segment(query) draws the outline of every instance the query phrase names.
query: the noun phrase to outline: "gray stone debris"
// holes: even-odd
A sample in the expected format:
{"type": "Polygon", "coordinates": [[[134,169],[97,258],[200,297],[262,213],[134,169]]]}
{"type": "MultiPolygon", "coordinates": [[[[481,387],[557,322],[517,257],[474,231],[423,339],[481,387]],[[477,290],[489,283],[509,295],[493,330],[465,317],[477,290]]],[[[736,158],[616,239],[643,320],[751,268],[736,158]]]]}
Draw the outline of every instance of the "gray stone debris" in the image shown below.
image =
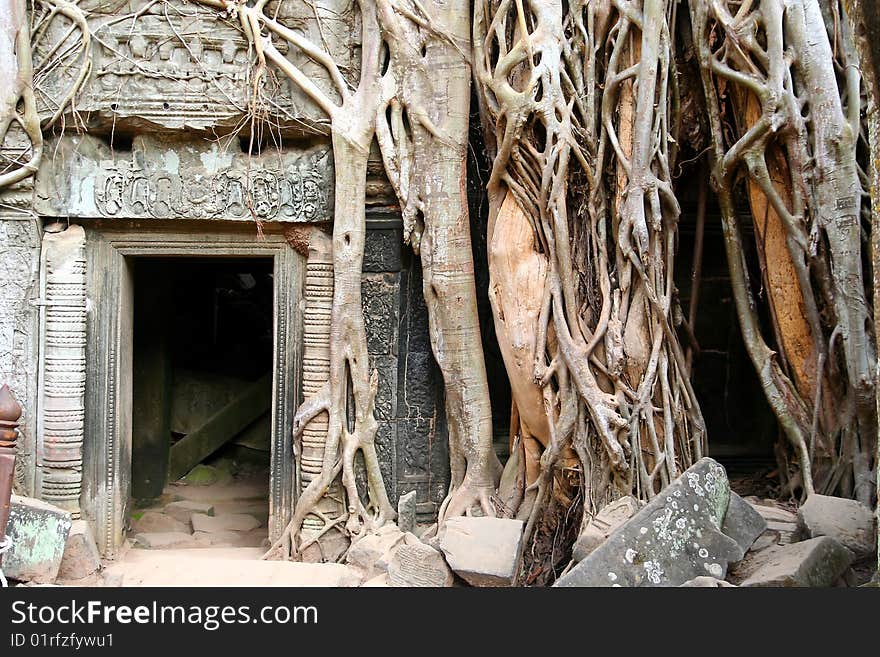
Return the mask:
{"type": "Polygon", "coordinates": [[[13,541],[9,551],[4,554],[2,560],[2,569],[7,578],[42,584],[49,584],[55,581],[58,574],[72,522],[70,513],[45,502],[32,498],[12,495],[10,502],[10,511],[6,534],[13,541]]]}
{"type": "Polygon", "coordinates": [[[757,539],[767,529],[767,522],[753,507],[736,493],[731,490],[729,503],[721,529],[723,533],[736,541],[744,553],[750,549],[757,539]]]}
{"type": "Polygon", "coordinates": [[[191,516],[193,531],[206,532],[234,531],[245,532],[255,529],[261,525],[260,521],[252,516],[247,514],[228,514],[213,516],[198,513],[191,516]]]}
{"type": "Polygon", "coordinates": [[[411,545],[402,545],[397,548],[388,568],[388,578],[392,587],[451,587],[454,581],[454,577],[442,554],[437,550],[423,543],[411,545]]]}
{"type": "Polygon", "coordinates": [[[158,532],[154,533],[139,533],[134,536],[134,542],[140,547],[147,549],[168,549],[199,548],[209,546],[206,542],[188,533],[180,532],[158,532]]]}
{"type": "Polygon", "coordinates": [[[723,580],[729,563],[742,559],[743,551],[736,541],[722,533],[721,528],[728,506],[730,492],[725,470],[716,462],[708,457],[702,459],[686,471],[629,520],[612,533],[607,540],[556,582],[555,586],[677,586],[704,574],[723,580]]]}
{"type": "Polygon", "coordinates": [[[210,516],[214,516],[214,506],[208,503],[188,500],[182,500],[169,503],[163,508],[163,513],[183,523],[190,523],[192,514],[198,513],[210,516]]]}
{"type": "Polygon", "coordinates": [[[735,587],[735,585],[723,580],[708,576],[699,576],[680,585],[680,587],[699,587],[714,588],[735,587]]]}
{"type": "Polygon", "coordinates": [[[853,560],[853,554],[837,541],[829,537],[818,537],[798,543],[769,548],[761,552],[760,566],[739,584],[744,587],[832,587],[845,572],[853,560]]]}
{"type": "Polygon", "coordinates": [[[632,496],[626,496],[609,504],[599,511],[576,540],[573,546],[573,559],[579,562],[585,558],[605,541],[611,533],[637,513],[643,505],[639,500],[632,496]]]}
{"type": "Polygon", "coordinates": [[[346,556],[346,563],[364,573],[365,578],[371,579],[387,571],[387,562],[379,564],[384,555],[403,542],[406,535],[393,525],[386,525],[374,533],[368,534],[356,541],[349,550],[346,556]]]}
{"type": "Polygon", "coordinates": [[[472,586],[513,586],[516,580],[520,564],[524,523],[518,520],[488,517],[456,517],[448,519],[439,537],[439,546],[445,555],[450,568],[472,586]]]}
{"type": "Polygon", "coordinates": [[[855,554],[856,559],[867,557],[876,554],[877,546],[875,517],[871,509],[854,500],[816,494],[808,496],[806,501],[798,510],[797,516],[799,528],[805,537],[814,538],[821,536],[832,537],[855,554]]]}
{"type": "Polygon", "coordinates": [[[153,511],[146,511],[132,523],[132,533],[152,533],[171,532],[190,533],[190,528],[189,519],[183,522],[161,512],[153,511]]]}
{"type": "Polygon", "coordinates": [[[745,500],[764,518],[767,524],[766,532],[772,533],[776,538],[775,542],[779,544],[788,544],[797,542],[798,536],[797,517],[795,513],[779,506],[772,500],[759,500],[753,496],[745,500]]]}
{"type": "Polygon", "coordinates": [[[401,532],[414,532],[416,525],[416,515],[417,491],[411,491],[399,497],[397,509],[398,513],[397,524],[401,532]]]}
{"type": "Polygon", "coordinates": [[[93,533],[88,523],[83,520],[77,520],[72,523],[66,543],[58,575],[58,579],[71,580],[76,580],[85,578],[97,572],[101,565],[100,556],[93,533]]]}

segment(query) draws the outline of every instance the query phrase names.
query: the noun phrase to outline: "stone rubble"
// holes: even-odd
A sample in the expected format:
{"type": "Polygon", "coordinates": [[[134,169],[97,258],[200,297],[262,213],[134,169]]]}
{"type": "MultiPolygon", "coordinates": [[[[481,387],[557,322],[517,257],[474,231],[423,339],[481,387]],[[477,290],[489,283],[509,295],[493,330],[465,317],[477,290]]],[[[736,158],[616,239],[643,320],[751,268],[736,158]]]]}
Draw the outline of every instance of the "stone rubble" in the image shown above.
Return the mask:
{"type": "Polygon", "coordinates": [[[392,587],[449,587],[453,585],[454,577],[441,552],[428,545],[421,543],[411,545],[405,544],[398,547],[393,556],[388,566],[388,578],[392,587]]]}
{"type": "Polygon", "coordinates": [[[6,529],[7,535],[12,541],[11,548],[2,556],[2,570],[7,578],[39,584],[52,584],[58,575],[72,522],[70,513],[55,506],[33,498],[11,495],[8,525],[6,529]]]}
{"type": "Polygon", "coordinates": [[[439,546],[445,556],[449,566],[453,571],[472,586],[487,587],[514,586],[517,579],[521,557],[524,523],[520,520],[486,517],[458,517],[449,519],[439,537],[439,546]]]}
{"type": "Polygon", "coordinates": [[[725,577],[729,563],[742,559],[744,551],[738,542],[721,532],[730,497],[729,483],[724,469],[715,461],[707,457],[699,461],[668,486],[635,515],[610,535],[608,539],[557,581],[555,586],[677,586],[703,574],[721,579],[725,577]]]}
{"type": "Polygon", "coordinates": [[[191,529],[188,517],[186,521],[178,520],[171,516],[161,512],[148,510],[132,522],[131,532],[135,534],[142,533],[163,533],[167,532],[182,533],[190,533],[191,529]]]}
{"type": "Polygon", "coordinates": [[[87,521],[75,519],[72,523],[65,546],[58,574],[58,578],[62,580],[81,580],[95,573],[101,568],[101,559],[93,533],[87,521]]]}
{"type": "Polygon", "coordinates": [[[643,505],[639,500],[632,496],[626,496],[607,505],[598,512],[591,520],[576,540],[573,547],[573,560],[578,562],[584,559],[600,545],[620,526],[635,515],[643,505]]]}
{"type": "Polygon", "coordinates": [[[397,523],[399,529],[403,532],[413,532],[416,527],[416,515],[417,491],[411,491],[399,497],[397,509],[398,514],[397,523]]]}
{"type": "Polygon", "coordinates": [[[835,585],[848,569],[853,560],[853,554],[836,540],[829,537],[818,537],[797,543],[772,547],[764,550],[756,568],[739,585],[743,587],[826,587],[835,585]]]}
{"type": "Polygon", "coordinates": [[[198,513],[210,516],[214,516],[214,506],[208,503],[188,500],[182,500],[169,503],[163,509],[163,513],[182,523],[190,523],[192,514],[198,513]]]}
{"type": "Polygon", "coordinates": [[[827,536],[835,539],[854,554],[856,560],[876,555],[877,547],[876,520],[873,511],[857,501],[843,498],[814,494],[808,497],[806,501],[798,510],[797,516],[798,526],[804,536],[808,538],[827,536]]]}

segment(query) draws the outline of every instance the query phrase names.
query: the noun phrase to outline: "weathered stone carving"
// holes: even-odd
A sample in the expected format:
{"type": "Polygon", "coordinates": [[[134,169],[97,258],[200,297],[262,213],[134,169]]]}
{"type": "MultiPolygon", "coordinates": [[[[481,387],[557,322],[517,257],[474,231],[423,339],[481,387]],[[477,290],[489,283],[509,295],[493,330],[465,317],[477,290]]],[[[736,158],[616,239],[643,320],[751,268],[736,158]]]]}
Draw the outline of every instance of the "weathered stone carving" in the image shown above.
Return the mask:
{"type": "MultiPolygon", "coordinates": [[[[306,267],[305,306],[303,328],[303,368],[302,385],[303,397],[307,399],[317,394],[329,378],[330,350],[330,322],[333,293],[333,274],[332,245],[328,236],[316,228],[311,231],[306,267]]],[[[322,412],[305,426],[302,434],[299,464],[301,483],[301,490],[305,490],[312,480],[320,476],[325,450],[329,419],[326,412],[322,412]]],[[[320,512],[332,518],[337,517],[343,512],[340,482],[336,481],[318,506],[320,512]]],[[[309,515],[303,523],[304,533],[320,530],[323,524],[318,518],[309,515]]]]}
{"type": "MultiPolygon", "coordinates": [[[[109,11],[102,0],[83,0],[78,6],[86,13],[91,33],[91,73],[76,101],[76,109],[89,128],[106,130],[177,129],[203,130],[221,134],[246,125],[251,104],[254,53],[244,35],[230,23],[217,20],[215,10],[186,2],[165,3],[136,0],[117,2],[109,11]]],[[[280,3],[276,9],[283,24],[326,46],[343,69],[357,75],[356,42],[354,35],[353,5],[343,0],[319,0],[313,3],[280,3]]],[[[256,92],[272,100],[266,106],[269,123],[284,133],[323,130],[324,114],[282,74],[275,72],[263,78],[256,92]]],[[[63,36],[70,23],[57,19],[35,47],[34,58],[43,93],[38,95],[40,114],[49,116],[57,110],[55,104],[73,82],[74,69],[44,66],[49,49],[63,36]]],[[[325,70],[296,49],[285,50],[286,42],[280,41],[278,47],[327,94],[335,93],[325,70]]]]}
{"type": "Polygon", "coordinates": [[[59,232],[47,232],[43,240],[44,271],[41,283],[43,305],[40,324],[41,352],[37,442],[37,488],[40,499],[50,502],[78,516],[82,477],[82,453],[84,433],[86,365],[86,279],[85,236],[83,228],[75,225],[59,232]]]}
{"type": "Polygon", "coordinates": [[[114,152],[101,140],[86,136],[64,138],[48,148],[57,149],[59,156],[45,161],[37,176],[36,208],[42,214],[50,216],[104,217],[123,219],[186,219],[269,220],[283,222],[306,222],[323,221],[331,214],[333,181],[332,158],[328,147],[320,146],[299,150],[287,149],[258,156],[248,156],[241,152],[237,139],[181,141],[151,136],[135,137],[131,152],[114,152]]]}

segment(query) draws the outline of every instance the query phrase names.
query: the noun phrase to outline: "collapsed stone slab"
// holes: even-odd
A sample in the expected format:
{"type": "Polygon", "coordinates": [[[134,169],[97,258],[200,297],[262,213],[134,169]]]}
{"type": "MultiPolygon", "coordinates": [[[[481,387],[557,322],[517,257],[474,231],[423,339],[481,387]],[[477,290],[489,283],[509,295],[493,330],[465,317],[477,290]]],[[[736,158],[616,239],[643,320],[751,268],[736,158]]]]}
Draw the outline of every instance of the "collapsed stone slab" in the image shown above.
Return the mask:
{"type": "Polygon", "coordinates": [[[456,517],[448,519],[439,537],[439,545],[451,569],[471,585],[484,587],[493,586],[513,586],[517,578],[521,557],[524,523],[520,520],[486,517],[456,517]]]}
{"type": "Polygon", "coordinates": [[[197,513],[191,516],[192,527],[194,531],[212,533],[210,532],[236,531],[245,532],[255,529],[260,526],[261,522],[249,514],[228,514],[212,516],[197,513]]]}
{"type": "Polygon", "coordinates": [[[132,523],[132,533],[154,533],[169,532],[190,533],[189,517],[184,521],[179,520],[169,515],[155,511],[146,511],[132,523]]]}
{"type": "Polygon", "coordinates": [[[58,574],[58,579],[71,580],[77,580],[85,578],[97,572],[101,566],[100,556],[93,533],[88,523],[83,520],[77,520],[72,523],[65,546],[58,574]]]}
{"type": "Polygon", "coordinates": [[[12,543],[10,549],[3,555],[1,567],[7,578],[43,584],[53,583],[58,575],[72,521],[71,514],[55,506],[33,498],[11,495],[10,512],[6,532],[12,543]]]}
{"type": "Polygon", "coordinates": [[[572,558],[576,561],[581,561],[603,543],[614,531],[638,512],[643,505],[638,499],[632,496],[626,496],[607,505],[596,514],[581,533],[574,543],[572,558]]]}
{"type": "Polygon", "coordinates": [[[398,504],[398,512],[397,525],[402,532],[414,532],[416,525],[416,515],[417,495],[417,491],[411,491],[399,497],[398,504]]]}
{"type": "Polygon", "coordinates": [[[437,550],[423,543],[409,545],[405,544],[398,547],[393,556],[388,566],[388,578],[392,587],[451,587],[454,581],[453,575],[442,554],[437,550]]]}
{"type": "Polygon", "coordinates": [[[763,516],[751,505],[736,493],[731,490],[729,503],[721,529],[723,533],[736,541],[744,553],[750,549],[755,542],[767,528],[767,523],[763,516]]]}
{"type": "Polygon", "coordinates": [[[554,586],[677,586],[704,574],[723,580],[729,562],[739,561],[745,553],[737,542],[723,533],[721,529],[728,507],[730,496],[729,484],[723,466],[707,457],[700,460],[667,487],[634,516],[611,534],[609,538],[559,580],[554,586]]]}
{"type": "Polygon", "coordinates": [[[198,513],[209,516],[213,516],[215,512],[214,507],[212,504],[188,500],[182,500],[169,503],[163,508],[163,513],[182,523],[190,523],[192,514],[198,513]]]}
{"type": "Polygon", "coordinates": [[[872,510],[857,501],[843,498],[814,494],[809,496],[804,504],[798,509],[797,516],[799,529],[805,537],[813,538],[824,536],[832,537],[851,551],[857,559],[874,555],[877,549],[876,524],[872,510]]]}
{"type": "Polygon", "coordinates": [[[829,537],[824,536],[797,543],[768,548],[762,552],[761,565],[739,584],[743,587],[832,587],[844,573],[853,561],[853,554],[836,540],[829,537]]]}

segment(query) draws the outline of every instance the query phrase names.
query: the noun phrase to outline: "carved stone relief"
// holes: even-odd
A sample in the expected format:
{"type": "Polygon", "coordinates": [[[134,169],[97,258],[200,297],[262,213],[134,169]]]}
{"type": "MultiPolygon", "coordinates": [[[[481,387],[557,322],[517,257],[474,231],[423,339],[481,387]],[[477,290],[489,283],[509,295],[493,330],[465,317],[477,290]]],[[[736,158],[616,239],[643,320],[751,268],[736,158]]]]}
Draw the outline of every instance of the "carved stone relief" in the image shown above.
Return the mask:
{"type": "Polygon", "coordinates": [[[19,426],[21,437],[18,443],[14,488],[19,494],[32,495],[34,482],[34,444],[36,433],[37,370],[38,364],[37,336],[38,312],[37,308],[40,249],[40,222],[31,210],[32,188],[29,180],[0,193],[0,311],[0,384],[7,383],[22,407],[23,411],[19,426]]]}
{"type": "Polygon", "coordinates": [[[48,147],[57,155],[46,160],[37,175],[35,207],[42,214],[48,216],[101,217],[123,219],[216,219],[250,221],[308,222],[323,221],[331,215],[333,180],[332,157],[328,146],[322,145],[300,150],[288,149],[259,156],[248,156],[242,153],[237,139],[180,141],[156,136],[139,136],[134,139],[131,151],[114,152],[101,140],[88,136],[64,137],[48,147]]]}
{"type": "Polygon", "coordinates": [[[86,362],[86,275],[85,234],[81,226],[72,226],[60,232],[46,232],[43,241],[44,270],[41,283],[43,295],[40,327],[41,349],[37,459],[37,486],[40,498],[78,515],[81,490],[85,408],[86,362]]]}
{"type": "MultiPolygon", "coordinates": [[[[223,20],[215,9],[184,2],[155,2],[139,0],[117,1],[109,11],[104,0],[84,0],[77,5],[87,14],[91,36],[92,71],[76,103],[76,109],[90,130],[190,129],[210,131],[216,135],[248,126],[254,52],[232,21],[223,20]]],[[[270,3],[266,15],[277,15],[282,23],[327,48],[343,70],[356,77],[357,47],[353,4],[344,0],[319,0],[310,3],[290,2],[270,3]]],[[[323,131],[326,120],[321,111],[278,71],[265,77],[258,93],[271,100],[261,109],[270,123],[284,132],[323,131]]],[[[77,67],[50,66],[54,57],[47,58],[53,45],[63,37],[70,24],[59,17],[36,45],[34,58],[43,93],[38,95],[42,115],[54,113],[56,103],[71,85],[77,67]]],[[[279,39],[275,46],[324,91],[333,95],[333,88],[325,69],[279,39]]]]}

